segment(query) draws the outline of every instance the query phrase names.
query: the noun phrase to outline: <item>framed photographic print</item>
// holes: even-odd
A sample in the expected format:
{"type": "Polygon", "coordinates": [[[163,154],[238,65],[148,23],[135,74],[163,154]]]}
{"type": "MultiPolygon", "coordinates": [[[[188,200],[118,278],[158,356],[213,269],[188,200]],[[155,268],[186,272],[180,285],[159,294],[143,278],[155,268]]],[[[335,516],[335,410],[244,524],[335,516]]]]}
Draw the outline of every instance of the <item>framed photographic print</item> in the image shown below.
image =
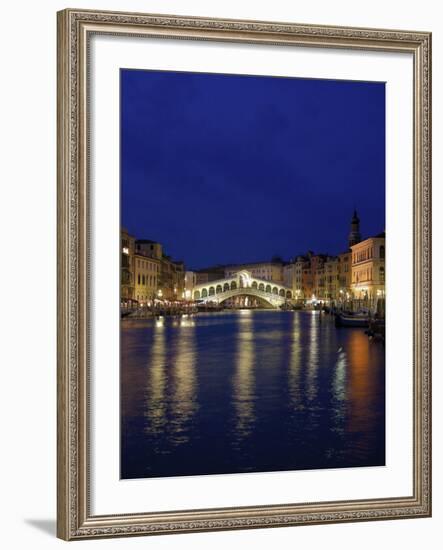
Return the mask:
{"type": "Polygon", "coordinates": [[[430,392],[430,191],[431,187],[430,98],[431,35],[426,32],[351,28],[68,9],[58,13],[58,536],[70,539],[422,517],[431,515],[430,392]]]}

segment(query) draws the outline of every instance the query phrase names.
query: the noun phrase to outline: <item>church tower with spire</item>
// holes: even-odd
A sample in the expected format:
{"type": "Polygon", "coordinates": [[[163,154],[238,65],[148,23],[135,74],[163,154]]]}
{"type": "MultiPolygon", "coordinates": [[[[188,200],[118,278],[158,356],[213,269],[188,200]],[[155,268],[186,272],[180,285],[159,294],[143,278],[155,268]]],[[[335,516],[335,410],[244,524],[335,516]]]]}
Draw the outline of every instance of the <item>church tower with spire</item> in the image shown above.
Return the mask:
{"type": "Polygon", "coordinates": [[[360,227],[359,229],[360,221],[356,210],[354,210],[354,213],[351,222],[351,231],[350,231],[348,239],[349,243],[349,248],[354,245],[360,242],[361,240],[360,227]]]}

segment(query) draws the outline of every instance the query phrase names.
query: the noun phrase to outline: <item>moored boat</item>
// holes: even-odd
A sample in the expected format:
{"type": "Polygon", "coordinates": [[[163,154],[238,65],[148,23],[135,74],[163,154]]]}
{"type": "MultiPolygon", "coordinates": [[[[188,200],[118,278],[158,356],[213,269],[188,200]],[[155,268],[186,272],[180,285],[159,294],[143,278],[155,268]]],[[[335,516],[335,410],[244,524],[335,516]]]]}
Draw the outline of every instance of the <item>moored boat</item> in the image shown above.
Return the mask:
{"type": "Polygon", "coordinates": [[[358,327],[365,328],[369,326],[369,316],[365,314],[355,313],[357,314],[351,314],[337,313],[335,319],[336,326],[341,327],[358,327]]]}

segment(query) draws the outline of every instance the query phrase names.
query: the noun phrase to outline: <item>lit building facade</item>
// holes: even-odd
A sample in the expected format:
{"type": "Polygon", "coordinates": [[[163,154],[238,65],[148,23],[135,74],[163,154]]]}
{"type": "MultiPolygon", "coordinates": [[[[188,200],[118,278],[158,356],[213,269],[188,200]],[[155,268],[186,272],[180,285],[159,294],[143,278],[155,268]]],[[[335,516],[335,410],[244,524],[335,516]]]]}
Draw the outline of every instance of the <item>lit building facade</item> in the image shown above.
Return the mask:
{"type": "Polygon", "coordinates": [[[295,262],[291,262],[284,266],[283,271],[283,281],[285,285],[286,286],[290,288],[295,292],[296,288],[297,288],[296,283],[296,269],[295,262]]]}
{"type": "Polygon", "coordinates": [[[372,309],[378,308],[377,303],[385,298],[385,233],[380,234],[369,238],[356,244],[351,247],[352,259],[351,289],[354,300],[372,309]]]}
{"type": "Polygon", "coordinates": [[[134,257],[135,277],[135,291],[134,296],[141,306],[149,303],[157,297],[158,287],[160,276],[161,264],[160,260],[135,253],[134,257]]]}
{"type": "Polygon", "coordinates": [[[324,264],[324,294],[326,301],[334,303],[337,301],[339,295],[340,283],[340,265],[339,258],[335,256],[328,256],[324,264]]]}
{"type": "Polygon", "coordinates": [[[135,285],[134,262],[134,249],[135,239],[128,233],[126,229],[122,228],[120,236],[120,244],[121,254],[120,279],[121,295],[120,297],[122,304],[128,305],[128,302],[134,298],[135,285]]]}
{"type": "Polygon", "coordinates": [[[274,260],[267,262],[260,262],[247,264],[229,265],[225,267],[224,278],[232,278],[237,272],[244,270],[250,272],[252,276],[261,279],[270,281],[281,284],[284,282],[284,264],[282,260],[274,260]]]}
{"type": "Polygon", "coordinates": [[[185,272],[184,281],[184,296],[183,296],[185,300],[191,300],[193,296],[193,292],[194,288],[197,284],[197,276],[196,272],[192,271],[187,271],[185,272]]]}
{"type": "Polygon", "coordinates": [[[352,274],[351,265],[351,261],[352,255],[351,251],[339,254],[338,258],[339,264],[339,276],[340,288],[344,290],[349,291],[351,286],[351,272],[352,274]]]}
{"type": "Polygon", "coordinates": [[[352,296],[351,290],[352,270],[351,260],[352,258],[352,252],[348,251],[338,255],[338,261],[339,262],[338,269],[339,281],[338,294],[336,297],[337,301],[342,304],[349,302],[352,296]]]}
{"type": "Polygon", "coordinates": [[[322,255],[312,255],[310,259],[310,263],[312,282],[312,298],[313,298],[319,301],[326,301],[325,269],[325,263],[328,256],[322,255]]]}
{"type": "Polygon", "coordinates": [[[173,260],[168,256],[163,255],[161,262],[161,268],[158,295],[161,298],[165,300],[172,301],[182,300],[184,295],[185,287],[185,267],[183,262],[173,260]]]}
{"type": "MultiPolygon", "coordinates": [[[[156,293],[157,298],[171,301],[182,300],[184,295],[185,287],[184,281],[185,277],[185,267],[183,262],[179,261],[175,261],[164,253],[163,246],[159,243],[155,241],[147,239],[135,240],[135,252],[141,258],[145,258],[144,266],[144,270],[148,266],[157,265],[157,273],[155,279],[155,286],[149,286],[145,285],[139,286],[140,295],[147,296],[142,290],[156,293]],[[146,258],[151,258],[152,262],[148,263],[146,258]]],[[[144,275],[146,280],[146,276],[149,274],[145,271],[140,273],[142,282],[144,275]]]]}
{"type": "Polygon", "coordinates": [[[310,255],[306,256],[299,256],[283,267],[284,281],[285,286],[291,288],[293,293],[294,299],[298,301],[303,301],[311,298],[312,292],[312,280],[310,262],[310,255]]]}

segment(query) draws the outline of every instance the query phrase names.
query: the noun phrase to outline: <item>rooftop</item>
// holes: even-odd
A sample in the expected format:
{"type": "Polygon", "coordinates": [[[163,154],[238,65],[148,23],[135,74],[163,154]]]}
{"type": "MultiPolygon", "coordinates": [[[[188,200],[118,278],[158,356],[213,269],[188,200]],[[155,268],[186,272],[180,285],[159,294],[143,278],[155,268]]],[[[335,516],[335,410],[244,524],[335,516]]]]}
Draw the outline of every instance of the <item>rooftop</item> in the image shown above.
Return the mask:
{"type": "Polygon", "coordinates": [[[148,239],[136,239],[136,244],[160,244],[156,241],[155,241],[148,239]]]}

